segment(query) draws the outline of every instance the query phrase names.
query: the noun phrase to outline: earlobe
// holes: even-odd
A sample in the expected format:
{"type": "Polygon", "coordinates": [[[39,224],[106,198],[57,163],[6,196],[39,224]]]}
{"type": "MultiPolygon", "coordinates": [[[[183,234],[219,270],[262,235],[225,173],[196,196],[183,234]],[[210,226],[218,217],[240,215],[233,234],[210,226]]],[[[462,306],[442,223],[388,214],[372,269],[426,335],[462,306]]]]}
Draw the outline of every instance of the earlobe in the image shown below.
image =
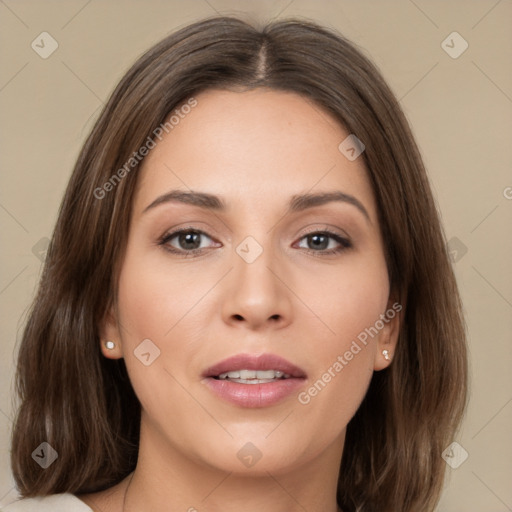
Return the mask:
{"type": "Polygon", "coordinates": [[[384,326],[377,341],[377,349],[375,355],[374,370],[377,371],[387,368],[391,364],[395,353],[398,340],[401,322],[401,313],[402,307],[399,303],[395,302],[389,307],[385,315],[384,326]]]}
{"type": "Polygon", "coordinates": [[[389,349],[384,349],[382,350],[377,350],[375,357],[374,368],[375,371],[379,371],[384,369],[388,367],[392,363],[393,355],[389,349]]]}
{"type": "Polygon", "coordinates": [[[103,354],[106,358],[113,359],[118,359],[122,357],[122,353],[121,349],[120,344],[110,340],[101,342],[101,350],[103,354]]]}
{"type": "Polygon", "coordinates": [[[111,359],[118,359],[123,357],[122,349],[120,339],[120,334],[115,316],[111,308],[105,316],[99,328],[100,340],[100,348],[104,357],[111,359]]]}

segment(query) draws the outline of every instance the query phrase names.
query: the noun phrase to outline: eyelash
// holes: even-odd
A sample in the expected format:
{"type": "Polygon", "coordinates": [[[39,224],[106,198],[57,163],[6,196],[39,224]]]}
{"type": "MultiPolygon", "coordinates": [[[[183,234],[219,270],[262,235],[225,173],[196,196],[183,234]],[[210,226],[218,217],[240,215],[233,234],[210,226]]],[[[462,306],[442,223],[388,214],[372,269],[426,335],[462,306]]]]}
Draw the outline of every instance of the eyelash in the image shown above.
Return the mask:
{"type": "MultiPolygon", "coordinates": [[[[184,257],[192,257],[201,255],[205,248],[186,250],[180,250],[168,245],[171,240],[177,236],[184,233],[191,233],[203,235],[209,238],[211,238],[208,234],[198,229],[192,228],[182,228],[169,233],[164,234],[158,241],[158,245],[168,252],[184,257]]],[[[322,250],[318,251],[310,249],[304,249],[309,253],[315,256],[320,256],[337,254],[353,247],[351,242],[338,234],[328,230],[316,230],[305,234],[299,239],[302,240],[313,235],[323,235],[335,240],[340,245],[334,249],[322,250]]]]}

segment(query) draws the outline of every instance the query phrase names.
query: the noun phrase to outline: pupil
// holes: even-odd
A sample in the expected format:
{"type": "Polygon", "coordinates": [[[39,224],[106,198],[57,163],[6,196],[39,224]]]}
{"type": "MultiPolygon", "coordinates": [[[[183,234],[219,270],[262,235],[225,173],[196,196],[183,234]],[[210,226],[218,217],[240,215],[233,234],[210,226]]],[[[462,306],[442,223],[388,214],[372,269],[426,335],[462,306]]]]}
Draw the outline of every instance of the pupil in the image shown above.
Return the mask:
{"type": "Polygon", "coordinates": [[[320,235],[316,234],[317,235],[313,235],[308,239],[313,243],[311,244],[310,244],[310,248],[322,249],[326,249],[328,245],[328,237],[324,235],[320,235]],[[313,246],[312,248],[311,246],[312,244],[313,246]]]}
{"type": "Polygon", "coordinates": [[[200,245],[200,233],[186,233],[179,235],[179,242],[181,246],[185,249],[197,249],[200,245]]]}

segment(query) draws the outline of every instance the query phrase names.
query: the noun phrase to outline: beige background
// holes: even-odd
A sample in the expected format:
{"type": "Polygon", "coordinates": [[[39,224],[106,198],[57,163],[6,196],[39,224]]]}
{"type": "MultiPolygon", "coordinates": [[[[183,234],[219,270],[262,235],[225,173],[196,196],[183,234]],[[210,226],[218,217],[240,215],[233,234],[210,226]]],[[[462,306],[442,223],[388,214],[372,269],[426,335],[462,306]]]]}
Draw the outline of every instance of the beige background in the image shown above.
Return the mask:
{"type": "MultiPolygon", "coordinates": [[[[248,20],[303,16],[334,27],[358,44],[378,65],[399,99],[411,122],[430,174],[451,246],[457,251],[455,269],[465,305],[470,340],[472,385],[469,411],[457,440],[470,456],[458,469],[448,468],[448,483],[438,510],[445,512],[499,512],[512,510],[512,335],[512,179],[510,146],[512,142],[512,1],[421,1],[286,0],[252,2],[239,0],[141,1],[100,0],[58,1],[0,0],[1,40],[0,110],[2,114],[0,216],[2,255],[0,278],[1,335],[0,430],[0,507],[17,497],[8,465],[9,437],[14,408],[12,389],[15,349],[42,268],[38,250],[51,233],[59,204],[78,151],[99,110],[118,80],[139,54],[174,29],[216,12],[239,15],[248,20]],[[60,45],[52,55],[43,60],[31,47],[32,41],[46,30],[60,45]],[[470,44],[467,50],[454,60],[440,45],[455,30],[470,44]]],[[[462,41],[449,42],[457,51],[462,41]]]]}

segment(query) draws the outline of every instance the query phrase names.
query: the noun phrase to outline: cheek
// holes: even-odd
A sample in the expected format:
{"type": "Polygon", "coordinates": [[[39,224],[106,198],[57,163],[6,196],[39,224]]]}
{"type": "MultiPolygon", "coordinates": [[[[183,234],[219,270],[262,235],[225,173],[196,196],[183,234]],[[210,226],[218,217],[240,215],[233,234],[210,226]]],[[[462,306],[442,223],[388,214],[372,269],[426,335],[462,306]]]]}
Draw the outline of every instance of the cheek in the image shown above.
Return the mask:
{"type": "Polygon", "coordinates": [[[120,278],[119,287],[119,312],[126,336],[129,343],[136,342],[139,337],[154,339],[166,344],[172,342],[174,329],[200,301],[212,285],[207,275],[200,279],[196,272],[190,272],[185,269],[186,265],[168,263],[165,257],[149,258],[135,249],[128,251],[120,278]]]}
{"type": "Polygon", "coordinates": [[[322,269],[322,272],[302,279],[302,295],[309,298],[307,300],[316,315],[329,329],[322,329],[327,342],[321,345],[330,353],[348,349],[353,341],[361,334],[374,325],[386,309],[389,292],[389,283],[385,262],[380,253],[370,253],[366,258],[353,257],[344,264],[326,269],[322,269]]]}
{"type": "Polygon", "coordinates": [[[173,430],[179,431],[180,424],[171,413],[171,404],[178,404],[183,411],[188,407],[192,409],[194,405],[179,383],[184,380],[178,369],[187,368],[190,352],[183,350],[180,328],[186,323],[187,313],[200,298],[201,286],[193,285],[194,278],[181,270],[171,267],[163,268],[159,261],[150,261],[135,249],[128,249],[119,281],[119,315],[123,355],[131,383],[144,411],[150,411],[150,422],[160,417],[173,430]]]}
{"type": "Polygon", "coordinates": [[[165,357],[168,352],[167,346],[172,341],[173,327],[183,315],[183,302],[187,302],[182,293],[178,292],[175,277],[147,261],[136,249],[128,247],[119,281],[119,304],[118,311],[124,359],[135,389],[149,385],[148,379],[152,379],[157,368],[163,371],[165,357]]]}
{"type": "Polygon", "coordinates": [[[309,293],[310,303],[315,313],[325,326],[320,325],[322,336],[317,337],[314,349],[310,356],[314,362],[315,371],[310,380],[308,388],[298,397],[298,401],[327,429],[331,429],[333,434],[343,425],[347,424],[358,408],[365,394],[373,374],[376,345],[380,330],[374,326],[380,326],[380,315],[385,312],[388,300],[389,286],[385,262],[377,253],[374,258],[357,261],[353,260],[351,265],[342,266],[303,282],[305,287],[316,290],[314,294],[309,293]]]}
{"type": "MultiPolygon", "coordinates": [[[[119,316],[124,359],[134,388],[141,402],[150,410],[159,410],[163,405],[158,401],[174,395],[181,397],[182,391],[178,383],[184,381],[187,377],[186,373],[192,362],[203,347],[201,338],[202,328],[199,321],[208,293],[218,279],[218,271],[209,267],[202,273],[186,271],[186,262],[170,264],[168,260],[160,255],[149,257],[135,244],[128,246],[119,281],[119,316]]],[[[143,243],[139,242],[139,247],[143,247],[143,243]]]]}

